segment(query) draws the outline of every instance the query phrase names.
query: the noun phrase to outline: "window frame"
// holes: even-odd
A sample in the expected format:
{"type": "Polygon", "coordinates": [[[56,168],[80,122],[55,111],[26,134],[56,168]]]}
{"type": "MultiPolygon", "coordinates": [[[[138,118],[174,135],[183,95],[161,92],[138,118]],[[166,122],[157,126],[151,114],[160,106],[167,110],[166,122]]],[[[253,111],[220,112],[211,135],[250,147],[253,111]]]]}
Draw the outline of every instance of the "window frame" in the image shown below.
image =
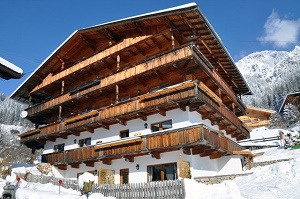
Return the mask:
{"type": "Polygon", "coordinates": [[[90,146],[91,144],[91,137],[87,138],[79,139],[78,142],[78,147],[82,147],[90,146]],[[90,140],[90,144],[87,144],[87,140],[90,140]],[[81,142],[83,141],[83,145],[81,146],[81,142]]]}
{"type": "Polygon", "coordinates": [[[120,139],[121,139],[129,137],[129,129],[125,129],[127,130],[123,130],[119,132],[119,135],[120,139]],[[128,136],[122,137],[122,135],[121,137],[122,133],[128,133],[128,136]]]}
{"type": "Polygon", "coordinates": [[[147,168],[147,182],[163,181],[167,180],[169,179],[164,179],[165,177],[165,168],[164,170],[165,165],[173,165],[175,166],[174,171],[176,171],[172,174],[175,176],[175,180],[178,179],[178,167],[176,162],[172,162],[168,163],[165,163],[152,165],[148,165],[147,168]],[[160,179],[158,180],[150,181],[150,176],[149,169],[152,167],[156,167],[154,166],[159,166],[160,168],[160,179]]]}
{"type": "Polygon", "coordinates": [[[172,119],[163,121],[159,122],[153,123],[151,125],[151,132],[156,132],[159,131],[167,129],[171,129],[173,125],[172,120],[172,119]],[[165,123],[166,122],[171,122],[171,127],[170,128],[166,128],[164,129],[163,127],[163,123],[165,123]],[[155,131],[153,129],[153,127],[156,125],[159,124],[158,129],[159,130],[155,131]]]}
{"type": "Polygon", "coordinates": [[[55,153],[56,152],[63,152],[64,151],[65,143],[60,143],[62,144],[58,144],[54,145],[53,149],[55,153]],[[61,147],[62,145],[62,149],[61,151],[61,147]]]}

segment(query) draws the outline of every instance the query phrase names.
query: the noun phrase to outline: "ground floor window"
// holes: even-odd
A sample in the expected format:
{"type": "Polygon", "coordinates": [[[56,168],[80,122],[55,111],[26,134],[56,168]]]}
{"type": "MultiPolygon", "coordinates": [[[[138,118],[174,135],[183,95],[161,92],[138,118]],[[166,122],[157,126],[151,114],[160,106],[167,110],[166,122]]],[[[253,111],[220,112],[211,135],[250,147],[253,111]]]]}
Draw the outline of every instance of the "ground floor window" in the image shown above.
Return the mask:
{"type": "Polygon", "coordinates": [[[148,181],[158,181],[171,180],[175,180],[178,178],[177,173],[177,167],[176,163],[168,163],[170,164],[166,164],[154,165],[148,166],[148,181]]]}
{"type": "Polygon", "coordinates": [[[120,172],[120,184],[128,184],[129,182],[129,169],[121,169],[120,172]]]}

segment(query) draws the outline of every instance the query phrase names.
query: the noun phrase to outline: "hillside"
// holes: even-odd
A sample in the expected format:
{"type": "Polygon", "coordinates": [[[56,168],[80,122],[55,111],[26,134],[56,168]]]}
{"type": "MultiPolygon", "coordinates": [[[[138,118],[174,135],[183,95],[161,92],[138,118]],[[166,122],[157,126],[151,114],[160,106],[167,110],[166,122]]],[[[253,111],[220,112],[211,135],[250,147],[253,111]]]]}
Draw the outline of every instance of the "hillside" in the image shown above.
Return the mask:
{"type": "Polygon", "coordinates": [[[281,51],[268,51],[256,52],[249,55],[239,60],[236,64],[246,80],[253,94],[252,96],[245,96],[242,98],[244,103],[247,105],[276,110],[280,107],[281,104],[284,99],[285,95],[291,92],[295,92],[300,90],[300,78],[299,74],[300,70],[300,47],[296,46],[291,52],[281,51]]]}
{"type": "Polygon", "coordinates": [[[0,93],[0,124],[10,125],[21,126],[27,128],[32,128],[33,126],[33,124],[27,120],[25,119],[20,118],[20,114],[26,107],[26,105],[13,100],[3,94],[0,93]]]}

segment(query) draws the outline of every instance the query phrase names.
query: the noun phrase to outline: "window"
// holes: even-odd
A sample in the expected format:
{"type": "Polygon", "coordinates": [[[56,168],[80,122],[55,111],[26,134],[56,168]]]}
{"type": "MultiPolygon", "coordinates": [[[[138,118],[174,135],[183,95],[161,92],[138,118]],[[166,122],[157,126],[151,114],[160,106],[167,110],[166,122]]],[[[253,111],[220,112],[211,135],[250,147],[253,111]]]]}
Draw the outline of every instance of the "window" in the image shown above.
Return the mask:
{"type": "Polygon", "coordinates": [[[120,172],[120,184],[128,184],[129,182],[129,169],[121,169],[120,172]]]}
{"type": "Polygon", "coordinates": [[[122,130],[124,131],[120,131],[120,138],[124,138],[129,137],[129,130],[122,130]]]}
{"type": "Polygon", "coordinates": [[[123,97],[121,100],[121,102],[124,102],[129,100],[130,98],[128,95],[127,97],[123,97]]]}
{"type": "Polygon", "coordinates": [[[154,132],[166,129],[172,128],[172,120],[167,120],[169,121],[165,121],[157,123],[151,124],[151,128],[152,132],[154,132]]]}
{"type": "Polygon", "coordinates": [[[177,168],[176,163],[172,163],[168,164],[164,164],[158,165],[148,166],[147,170],[148,172],[148,181],[158,181],[171,180],[175,180],[178,178],[177,173],[177,168]]]}
{"type": "Polygon", "coordinates": [[[60,152],[64,151],[64,148],[65,144],[64,143],[62,144],[54,145],[54,152],[60,152]]]}
{"type": "Polygon", "coordinates": [[[91,145],[91,138],[86,138],[84,139],[80,139],[78,142],[79,147],[82,147],[91,145]]]}
{"type": "Polygon", "coordinates": [[[150,92],[151,93],[155,92],[162,89],[166,88],[170,85],[166,84],[165,85],[159,86],[151,89],[150,92]]]}

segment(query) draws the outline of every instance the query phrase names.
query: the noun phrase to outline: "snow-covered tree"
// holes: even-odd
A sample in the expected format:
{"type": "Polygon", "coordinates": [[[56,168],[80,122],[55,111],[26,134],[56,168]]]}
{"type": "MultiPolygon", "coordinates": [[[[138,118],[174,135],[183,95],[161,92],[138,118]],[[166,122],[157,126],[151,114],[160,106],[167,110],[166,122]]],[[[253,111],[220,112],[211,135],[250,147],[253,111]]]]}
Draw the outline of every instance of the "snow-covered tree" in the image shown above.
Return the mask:
{"type": "Polygon", "coordinates": [[[284,119],[286,124],[287,124],[287,127],[289,127],[294,124],[297,124],[300,120],[300,113],[297,108],[297,107],[292,104],[289,103],[285,105],[283,110],[283,114],[282,115],[284,119]]]}
{"type": "Polygon", "coordinates": [[[272,115],[270,119],[270,128],[275,129],[273,128],[277,128],[286,129],[287,127],[286,123],[282,115],[278,113],[276,113],[272,115]]]}

